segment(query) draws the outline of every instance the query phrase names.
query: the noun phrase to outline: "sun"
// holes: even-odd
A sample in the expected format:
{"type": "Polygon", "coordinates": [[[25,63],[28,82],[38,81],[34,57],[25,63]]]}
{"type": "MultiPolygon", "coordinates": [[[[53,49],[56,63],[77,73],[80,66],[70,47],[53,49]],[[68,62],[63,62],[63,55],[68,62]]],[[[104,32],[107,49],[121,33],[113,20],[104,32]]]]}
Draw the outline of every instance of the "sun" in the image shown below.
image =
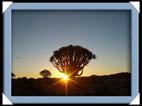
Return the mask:
{"type": "Polygon", "coordinates": [[[63,74],[62,77],[66,82],[68,79],[69,79],[67,75],[63,74]]]}

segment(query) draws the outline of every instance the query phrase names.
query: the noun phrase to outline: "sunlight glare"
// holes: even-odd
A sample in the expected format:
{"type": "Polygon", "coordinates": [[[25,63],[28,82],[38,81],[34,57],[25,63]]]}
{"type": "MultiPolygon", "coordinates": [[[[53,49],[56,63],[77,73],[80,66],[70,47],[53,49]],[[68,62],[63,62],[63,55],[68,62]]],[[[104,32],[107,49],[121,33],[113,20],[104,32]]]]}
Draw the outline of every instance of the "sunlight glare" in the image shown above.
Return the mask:
{"type": "Polygon", "coordinates": [[[68,76],[64,74],[63,74],[62,78],[66,81],[68,80],[68,76]]]}

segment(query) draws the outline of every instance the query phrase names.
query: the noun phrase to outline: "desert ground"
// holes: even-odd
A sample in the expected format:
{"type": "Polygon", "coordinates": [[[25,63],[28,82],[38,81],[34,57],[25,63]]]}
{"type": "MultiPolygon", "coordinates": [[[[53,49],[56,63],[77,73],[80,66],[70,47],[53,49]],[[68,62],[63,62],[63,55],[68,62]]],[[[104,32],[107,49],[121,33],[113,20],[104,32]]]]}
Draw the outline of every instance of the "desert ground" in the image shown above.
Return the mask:
{"type": "Polygon", "coordinates": [[[101,76],[98,76],[94,75],[87,77],[77,77],[74,81],[70,80],[67,81],[67,82],[60,78],[40,78],[36,79],[32,78],[22,78],[12,79],[12,96],[130,96],[131,94],[131,74],[129,73],[119,73],[117,74],[101,76]]]}

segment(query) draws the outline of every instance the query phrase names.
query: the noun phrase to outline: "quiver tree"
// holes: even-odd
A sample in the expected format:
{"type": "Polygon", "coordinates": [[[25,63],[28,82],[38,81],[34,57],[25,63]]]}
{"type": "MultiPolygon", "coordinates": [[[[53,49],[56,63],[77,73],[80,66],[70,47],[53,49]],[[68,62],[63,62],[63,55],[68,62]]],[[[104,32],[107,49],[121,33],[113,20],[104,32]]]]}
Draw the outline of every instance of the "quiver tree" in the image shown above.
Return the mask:
{"type": "Polygon", "coordinates": [[[95,54],[91,54],[93,53],[91,52],[87,49],[80,46],[76,46],[70,45],[65,47],[59,48],[59,50],[54,51],[53,55],[50,59],[50,60],[52,63],[54,67],[55,67],[61,72],[67,75],[72,79],[74,79],[76,75],[77,76],[81,76],[83,73],[83,68],[88,64],[91,59],[95,59],[96,58],[95,54]]]}
{"type": "Polygon", "coordinates": [[[46,70],[41,71],[40,74],[43,78],[48,78],[52,75],[50,71],[45,69],[46,70]]]}

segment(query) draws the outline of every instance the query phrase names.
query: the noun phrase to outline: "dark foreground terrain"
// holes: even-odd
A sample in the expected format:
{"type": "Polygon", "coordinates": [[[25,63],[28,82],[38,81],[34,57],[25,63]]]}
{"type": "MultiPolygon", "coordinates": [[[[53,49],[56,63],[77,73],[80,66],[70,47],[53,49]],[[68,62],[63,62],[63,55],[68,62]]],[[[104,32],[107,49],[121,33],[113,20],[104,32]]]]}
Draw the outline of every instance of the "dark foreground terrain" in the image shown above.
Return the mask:
{"type": "Polygon", "coordinates": [[[61,95],[67,96],[65,95],[71,96],[69,95],[76,96],[130,96],[131,94],[131,77],[130,73],[120,73],[118,74],[106,76],[97,76],[93,75],[89,77],[79,77],[74,81],[68,81],[68,84],[64,83],[66,82],[59,78],[53,78],[41,79],[43,78],[35,79],[31,79],[33,78],[28,79],[24,78],[12,79],[12,95],[15,96],[55,96],[63,96],[61,95]]]}

